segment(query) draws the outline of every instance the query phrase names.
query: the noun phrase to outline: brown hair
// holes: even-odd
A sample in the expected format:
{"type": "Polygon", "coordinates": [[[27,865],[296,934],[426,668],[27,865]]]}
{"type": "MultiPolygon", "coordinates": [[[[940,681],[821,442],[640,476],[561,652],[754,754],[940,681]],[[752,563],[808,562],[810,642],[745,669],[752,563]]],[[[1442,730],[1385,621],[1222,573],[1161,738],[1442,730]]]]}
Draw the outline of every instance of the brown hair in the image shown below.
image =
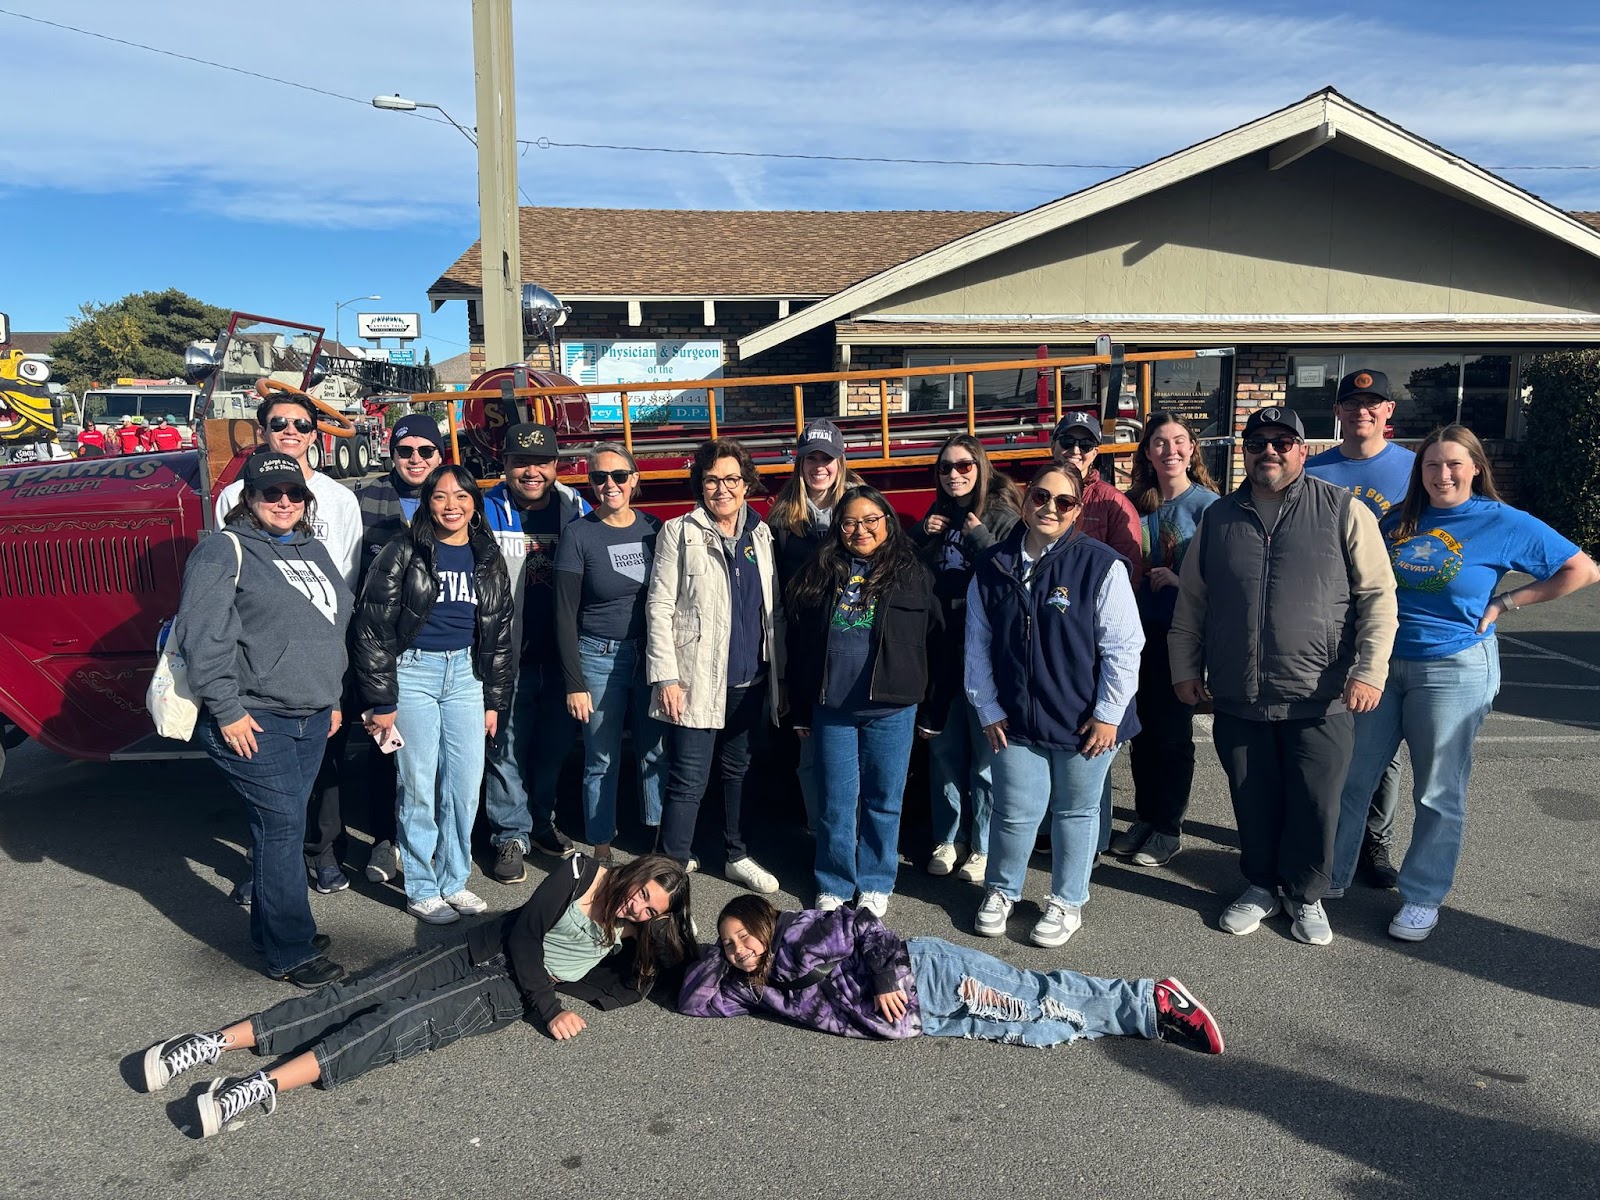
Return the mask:
{"type": "Polygon", "coordinates": [[[1194,484],[1214,492],[1218,490],[1200,456],[1198,440],[1187,424],[1173,412],[1161,411],[1151,414],[1139,443],[1131,468],[1130,484],[1126,494],[1138,512],[1146,515],[1156,512],[1161,503],[1161,496],[1153,465],[1148,458],[1148,446],[1156,430],[1175,423],[1187,433],[1194,444],[1194,451],[1187,469],[1188,479],[1194,484]]]}
{"type": "Polygon", "coordinates": [[[967,450],[977,464],[977,478],[972,493],[971,511],[982,520],[991,500],[1006,504],[1020,513],[1022,502],[1021,490],[1013,479],[993,467],[981,442],[969,433],[959,432],[949,436],[941,445],[935,457],[936,488],[941,497],[953,499],[938,481],[937,464],[947,450],[958,447],[967,450]]]}
{"type": "Polygon", "coordinates": [[[717,933],[718,951],[726,963],[726,956],[721,949],[721,925],[728,919],[737,919],[753,937],[762,942],[766,950],[755,971],[745,972],[729,963],[729,968],[739,973],[757,990],[765,984],[772,961],[778,911],[772,904],[760,896],[752,894],[743,894],[726,903],[717,917],[717,933]]]}
{"type": "Polygon", "coordinates": [[[646,991],[654,980],[659,963],[671,967],[696,955],[697,945],[689,918],[689,877],[683,865],[668,857],[651,853],[620,867],[605,867],[590,907],[590,918],[603,932],[607,945],[615,944],[618,922],[617,911],[631,896],[650,882],[659,884],[668,896],[668,911],[638,929],[635,970],[640,991],[646,991]]]}
{"type": "Polygon", "coordinates": [[[763,494],[765,489],[749,453],[740,441],[731,438],[719,437],[704,442],[696,449],[690,466],[690,482],[698,503],[703,495],[703,481],[705,473],[718,459],[731,458],[738,462],[741,475],[746,485],[746,496],[763,494]]]}
{"type": "MultiPolygon", "coordinates": [[[[777,494],[769,510],[767,521],[791,534],[805,534],[809,528],[809,516],[807,506],[808,491],[803,477],[804,457],[797,457],[791,474],[777,494]]],[[[846,491],[864,482],[847,464],[842,456],[834,460],[839,464],[839,470],[826,498],[826,507],[833,511],[837,509],[846,491]]]]}
{"type": "Polygon", "coordinates": [[[1438,443],[1448,441],[1459,445],[1465,449],[1477,469],[1472,485],[1472,492],[1499,503],[1502,499],[1495,486],[1489,460],[1479,438],[1462,424],[1452,424],[1434,429],[1417,448],[1405,499],[1400,508],[1396,526],[1391,536],[1399,541],[1415,535],[1424,505],[1428,503],[1427,493],[1422,483],[1423,458],[1427,450],[1438,443]]]}
{"type": "MultiPolygon", "coordinates": [[[[260,495],[259,491],[246,485],[232,508],[224,515],[223,525],[231,524],[241,519],[246,519],[256,528],[265,532],[266,528],[261,522],[248,502],[252,495],[260,495]]],[[[316,504],[315,496],[311,491],[309,482],[301,482],[306,494],[304,510],[300,519],[293,527],[293,531],[314,538],[312,519],[316,504]]]]}

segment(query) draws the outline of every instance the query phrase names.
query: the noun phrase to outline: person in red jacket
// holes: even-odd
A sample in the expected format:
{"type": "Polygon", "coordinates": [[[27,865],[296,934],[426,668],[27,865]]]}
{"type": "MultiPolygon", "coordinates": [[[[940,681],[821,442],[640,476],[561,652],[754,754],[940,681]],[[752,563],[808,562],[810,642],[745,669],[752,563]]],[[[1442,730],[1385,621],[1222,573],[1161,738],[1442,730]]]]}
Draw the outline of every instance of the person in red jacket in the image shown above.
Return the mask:
{"type": "Polygon", "coordinates": [[[150,430],[151,448],[157,451],[174,451],[181,448],[181,436],[177,428],[171,424],[170,415],[163,414],[154,428],[150,430]]]}
{"type": "Polygon", "coordinates": [[[1111,547],[1127,560],[1133,586],[1137,589],[1143,573],[1143,557],[1140,534],[1141,520],[1132,503],[1116,488],[1102,479],[1095,465],[1102,440],[1102,428],[1098,419],[1088,412],[1071,411],[1064,414],[1052,436],[1052,452],[1056,463],[1074,466],[1084,480],[1081,514],[1078,525],[1081,532],[1111,547]]]}

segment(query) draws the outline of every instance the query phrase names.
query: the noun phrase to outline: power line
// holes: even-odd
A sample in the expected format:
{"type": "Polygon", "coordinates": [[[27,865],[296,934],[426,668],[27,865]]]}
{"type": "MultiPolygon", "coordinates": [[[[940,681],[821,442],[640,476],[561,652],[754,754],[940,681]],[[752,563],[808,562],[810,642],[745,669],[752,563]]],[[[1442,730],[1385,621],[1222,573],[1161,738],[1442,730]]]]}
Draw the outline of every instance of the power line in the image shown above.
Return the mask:
{"type": "MultiPolygon", "coordinates": [[[[820,161],[870,164],[981,167],[1016,169],[1094,170],[1132,170],[1144,164],[1040,162],[820,154],[556,141],[546,137],[517,140],[520,146],[544,149],[557,148],[642,153],[800,161],[820,161]]],[[[303,83],[142,43],[0,7],[0,14],[67,32],[291,88],[368,107],[371,101],[303,83]]],[[[1493,171],[1600,171],[1600,164],[1522,164],[1484,167],[1493,171]]],[[[408,116],[440,125],[457,123],[412,111],[408,116]]],[[[523,192],[523,198],[532,206],[532,200],[523,192]]]]}

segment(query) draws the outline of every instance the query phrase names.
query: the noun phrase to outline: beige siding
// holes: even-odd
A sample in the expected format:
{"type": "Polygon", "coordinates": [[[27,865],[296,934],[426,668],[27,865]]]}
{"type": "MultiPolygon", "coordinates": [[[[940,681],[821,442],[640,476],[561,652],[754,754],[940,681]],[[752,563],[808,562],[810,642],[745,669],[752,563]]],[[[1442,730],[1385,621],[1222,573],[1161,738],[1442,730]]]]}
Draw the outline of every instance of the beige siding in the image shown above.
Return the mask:
{"type": "Polygon", "coordinates": [[[1267,171],[1264,155],[1235,162],[973,263],[864,309],[862,315],[1147,313],[1225,316],[1240,314],[1600,313],[1600,261],[1532,229],[1329,148],[1312,153],[1278,172],[1267,171]]]}

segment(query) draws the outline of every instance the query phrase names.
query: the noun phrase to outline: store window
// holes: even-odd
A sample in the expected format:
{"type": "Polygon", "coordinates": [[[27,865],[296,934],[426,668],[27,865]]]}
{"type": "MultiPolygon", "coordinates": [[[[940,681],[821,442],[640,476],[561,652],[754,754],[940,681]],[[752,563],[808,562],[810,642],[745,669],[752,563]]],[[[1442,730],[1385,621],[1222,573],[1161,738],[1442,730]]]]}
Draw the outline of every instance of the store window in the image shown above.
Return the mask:
{"type": "Polygon", "coordinates": [[[1149,407],[1151,412],[1166,410],[1179,415],[1200,440],[1200,455],[1214,479],[1227,479],[1229,447],[1225,439],[1230,436],[1233,388],[1233,357],[1227,356],[1177,360],[1159,360],[1152,363],[1152,393],[1149,407]]]}
{"type": "MultiPolygon", "coordinates": [[[[1028,347],[987,351],[958,351],[918,350],[906,352],[907,368],[950,366],[958,368],[953,374],[918,377],[909,380],[908,411],[933,411],[966,410],[966,369],[975,369],[986,363],[1012,361],[1035,357],[1035,348],[1028,347]]],[[[1038,372],[1030,367],[1003,371],[986,371],[974,374],[974,407],[979,410],[1032,404],[1035,400],[1038,372]]],[[[1063,405],[1070,406],[1084,402],[1084,377],[1070,374],[1063,377],[1063,405]]]]}
{"type": "Polygon", "coordinates": [[[1385,372],[1396,407],[1390,424],[1393,438],[1420,439],[1439,426],[1459,421],[1484,438],[1496,439],[1508,437],[1515,368],[1514,355],[1473,350],[1463,352],[1452,349],[1438,350],[1421,349],[1298,353],[1290,357],[1288,404],[1302,415],[1310,439],[1340,437],[1333,403],[1339,377],[1358,368],[1385,372]]]}

